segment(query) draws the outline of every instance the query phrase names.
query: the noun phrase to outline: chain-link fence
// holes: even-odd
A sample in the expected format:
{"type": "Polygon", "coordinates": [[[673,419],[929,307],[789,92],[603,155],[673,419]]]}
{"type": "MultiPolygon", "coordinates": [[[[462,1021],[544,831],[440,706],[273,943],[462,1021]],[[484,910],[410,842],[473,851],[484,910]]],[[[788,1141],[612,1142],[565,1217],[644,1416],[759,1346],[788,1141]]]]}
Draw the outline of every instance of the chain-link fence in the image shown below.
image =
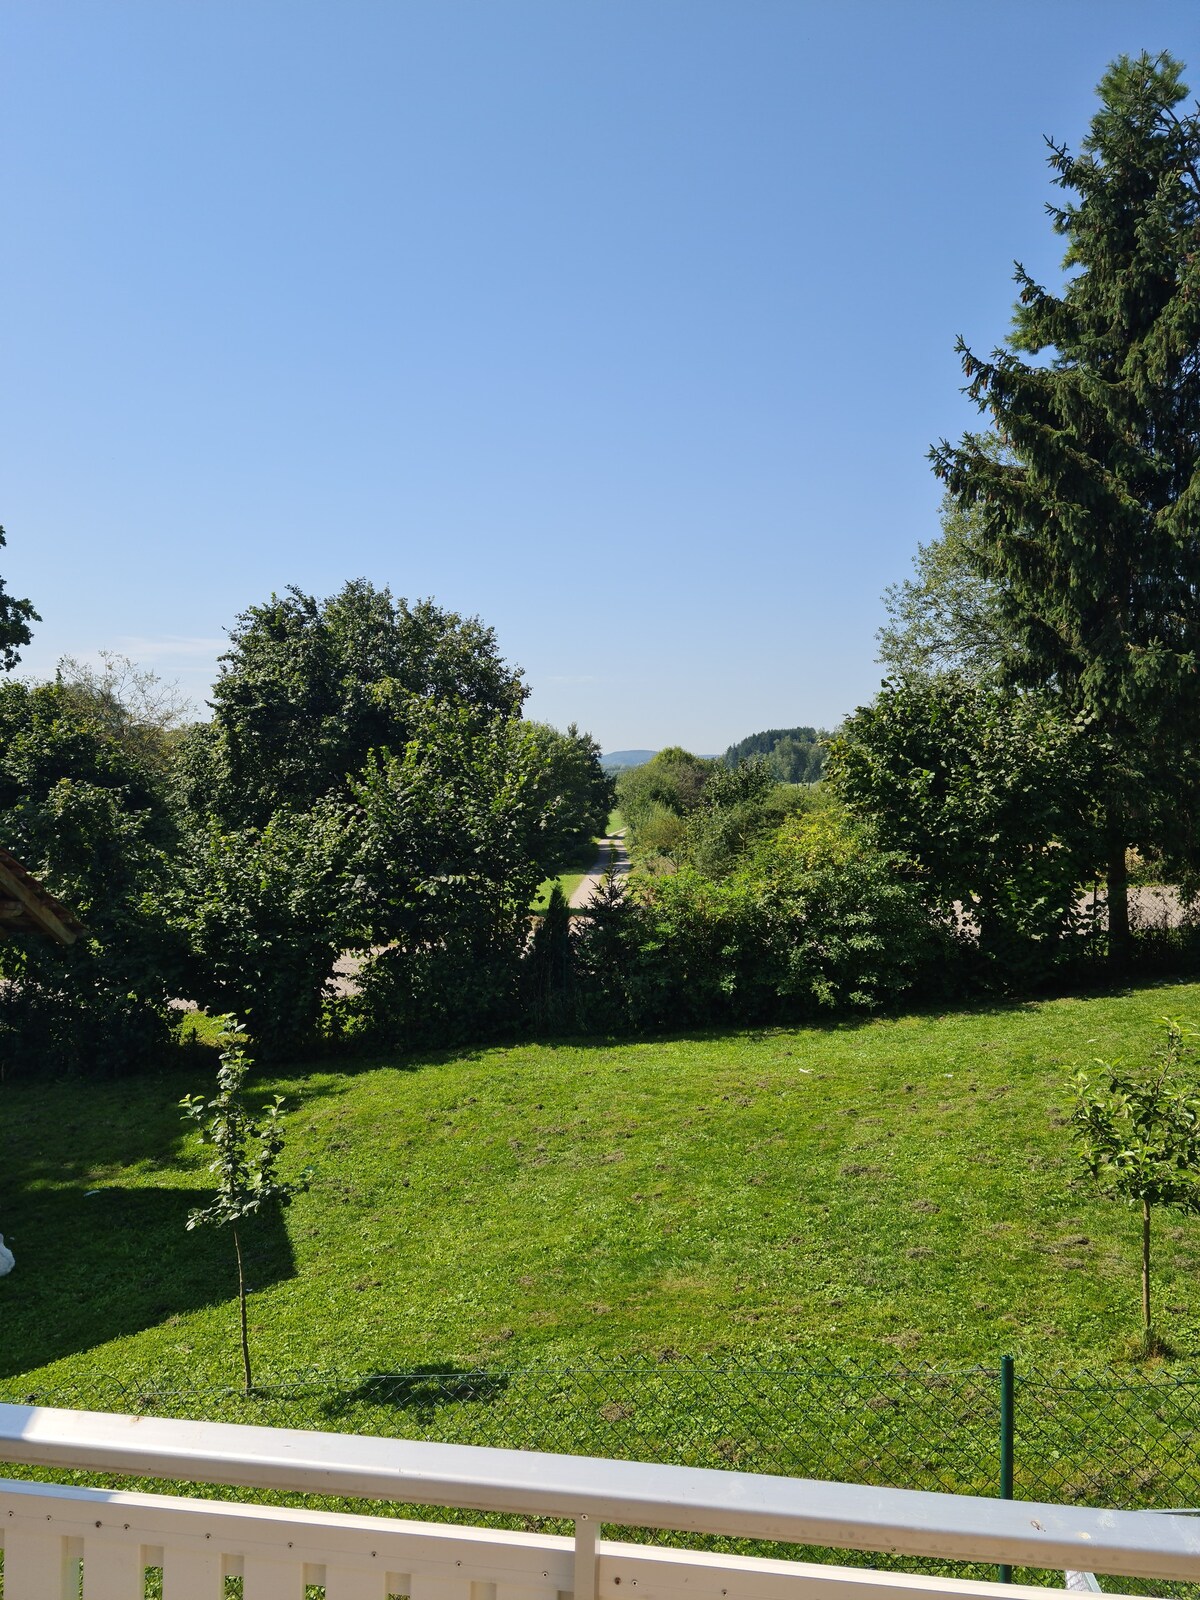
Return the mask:
{"type": "MultiPolygon", "coordinates": [[[[138,1381],[101,1377],[73,1386],[23,1387],[19,1379],[0,1384],[0,1400],[231,1421],[682,1464],[984,1495],[998,1494],[1002,1478],[1001,1375],[997,1367],[860,1366],[825,1360],[777,1362],[670,1356],[660,1359],[605,1359],[583,1364],[542,1364],[504,1370],[415,1369],[352,1375],[313,1369],[260,1382],[248,1397],[240,1389],[199,1386],[179,1374],[138,1381]]],[[[1011,1444],[1016,1498],[1135,1508],[1200,1506],[1200,1373],[1060,1373],[1016,1364],[1011,1444]]]]}

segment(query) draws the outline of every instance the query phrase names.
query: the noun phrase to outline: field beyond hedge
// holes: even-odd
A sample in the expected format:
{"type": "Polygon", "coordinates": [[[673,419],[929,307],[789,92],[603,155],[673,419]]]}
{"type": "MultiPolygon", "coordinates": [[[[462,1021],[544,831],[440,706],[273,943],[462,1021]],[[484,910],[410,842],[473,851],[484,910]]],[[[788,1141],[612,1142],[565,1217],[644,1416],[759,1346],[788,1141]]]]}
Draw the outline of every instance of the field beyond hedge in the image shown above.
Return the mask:
{"type": "MultiPolygon", "coordinates": [[[[287,1170],[312,1166],[311,1188],[288,1213],[259,1225],[253,1248],[252,1338],[262,1377],[317,1365],[353,1372],[675,1352],[834,1355],[873,1361],[989,1362],[1005,1351],[1046,1365],[1087,1366],[1125,1358],[1138,1327],[1138,1220],[1130,1210],[1097,1196],[1079,1170],[1067,1118],[1070,1072],[1099,1056],[1133,1056],[1158,1044],[1165,1014],[1200,1023],[1200,986],[1188,984],[955,1013],[710,1037],[489,1048],[449,1057],[282,1071],[257,1087],[289,1097],[287,1170]]],[[[201,1046],[180,1073],[108,1084],[0,1083],[0,1224],[19,1262],[0,1286],[0,1380],[27,1375],[50,1387],[173,1370],[205,1383],[237,1379],[235,1275],[228,1239],[184,1230],[186,1214],[210,1188],[203,1155],[178,1118],[179,1095],[206,1086],[213,1055],[201,1046]]],[[[1155,1222],[1160,1326],[1185,1362],[1200,1356],[1200,1223],[1163,1214],[1155,1222]]]]}

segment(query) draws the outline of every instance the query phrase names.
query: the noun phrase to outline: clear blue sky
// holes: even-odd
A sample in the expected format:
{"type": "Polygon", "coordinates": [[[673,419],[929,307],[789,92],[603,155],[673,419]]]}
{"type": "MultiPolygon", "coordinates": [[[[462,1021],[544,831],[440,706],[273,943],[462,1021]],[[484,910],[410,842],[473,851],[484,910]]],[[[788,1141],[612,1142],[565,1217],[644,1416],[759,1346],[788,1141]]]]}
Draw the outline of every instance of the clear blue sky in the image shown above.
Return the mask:
{"type": "Polygon", "coordinates": [[[324,595],[355,575],[483,617],[533,684],[532,715],[590,728],[607,748],[683,743],[706,752],[764,726],[835,721],[874,692],[881,590],[906,574],[917,541],[935,532],[938,489],[924,457],[930,442],[972,424],[952,346],[957,332],[988,350],[1008,329],[1012,258],[1053,279],[1061,251],[1041,210],[1050,190],[1041,135],[1080,140],[1103,66],[1119,52],[1171,49],[1200,90],[1200,6],[1188,0],[385,0],[7,0],[2,13],[5,240],[0,265],[3,576],[44,615],[24,667],[45,674],[60,654],[120,649],[204,696],[234,615],[290,583],[324,595]]]}

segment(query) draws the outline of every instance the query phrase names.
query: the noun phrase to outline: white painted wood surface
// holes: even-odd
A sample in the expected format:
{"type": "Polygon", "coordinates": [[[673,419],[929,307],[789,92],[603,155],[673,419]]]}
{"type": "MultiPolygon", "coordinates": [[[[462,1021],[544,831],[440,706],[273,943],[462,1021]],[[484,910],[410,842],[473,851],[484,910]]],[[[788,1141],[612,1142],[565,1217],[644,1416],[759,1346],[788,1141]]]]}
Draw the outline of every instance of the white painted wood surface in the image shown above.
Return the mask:
{"type": "Polygon", "coordinates": [[[1028,1600],[1046,1590],[619,1543],[598,1538],[601,1522],[763,1536],[842,1549],[872,1549],[1079,1570],[1084,1549],[1091,1570],[1195,1581],[1200,1575],[1200,1527],[1187,1517],[1048,1506],[680,1468],[257,1428],[0,1406],[0,1456],[10,1461],[127,1473],[138,1470],[187,1481],[257,1483],[261,1488],[313,1490],[575,1518],[575,1539],[461,1526],[0,1479],[0,1542],[4,1557],[3,1600],[77,1600],[82,1569],[82,1600],[142,1600],[146,1568],[163,1569],[163,1600],[221,1600],[225,1575],[242,1576],[245,1600],[304,1600],[305,1585],[323,1586],[326,1600],[775,1600],[1028,1600]]]}
{"type": "MultiPolygon", "coordinates": [[[[223,1600],[225,1575],[242,1576],[245,1600],[304,1600],[304,1585],[324,1585],[326,1600],[384,1600],[394,1595],[431,1600],[574,1600],[575,1544],[570,1538],[168,1497],[117,1493],[0,1480],[0,1540],[4,1553],[3,1600],[65,1600],[76,1595],[81,1562],[83,1600],[142,1600],[146,1568],[163,1568],[163,1600],[223,1600]]],[[[1045,1590],[650,1547],[601,1540],[596,1547],[595,1594],[585,1600],[843,1600],[1032,1600],[1045,1590]]]]}

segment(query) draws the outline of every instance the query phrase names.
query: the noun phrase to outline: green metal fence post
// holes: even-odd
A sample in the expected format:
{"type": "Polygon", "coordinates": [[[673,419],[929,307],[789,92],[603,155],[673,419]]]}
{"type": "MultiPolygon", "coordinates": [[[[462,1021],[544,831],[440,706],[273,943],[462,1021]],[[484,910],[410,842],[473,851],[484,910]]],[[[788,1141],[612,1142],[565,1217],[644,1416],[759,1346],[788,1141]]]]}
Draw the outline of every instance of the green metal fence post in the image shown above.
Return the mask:
{"type": "MultiPolygon", "coordinates": [[[[1012,1356],[1002,1356],[1000,1366],[1000,1473],[999,1498],[1009,1500],[1013,1498],[1014,1434],[1014,1362],[1012,1356]]],[[[1004,1583],[1012,1583],[1012,1567],[1001,1563],[998,1567],[998,1580],[1004,1583]]]]}

